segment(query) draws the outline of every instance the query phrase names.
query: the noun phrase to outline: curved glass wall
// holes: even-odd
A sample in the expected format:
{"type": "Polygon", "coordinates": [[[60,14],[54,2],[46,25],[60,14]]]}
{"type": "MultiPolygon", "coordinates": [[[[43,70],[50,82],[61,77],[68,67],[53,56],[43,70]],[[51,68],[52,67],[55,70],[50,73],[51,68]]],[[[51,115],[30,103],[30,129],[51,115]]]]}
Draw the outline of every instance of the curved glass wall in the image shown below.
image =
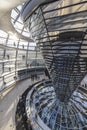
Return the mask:
{"type": "Polygon", "coordinates": [[[22,72],[21,76],[23,75],[27,75],[23,77],[29,76],[28,71],[26,71],[30,68],[38,66],[44,66],[44,62],[42,57],[41,54],[40,50],[38,49],[37,48],[35,43],[31,43],[27,41],[25,41],[21,39],[16,38],[16,36],[14,35],[9,35],[3,31],[1,29],[0,31],[0,83],[1,81],[0,86],[0,91],[4,89],[10,87],[8,86],[14,83],[15,83],[15,79],[16,81],[20,79],[20,77],[18,77],[18,72],[21,70],[25,70],[26,72],[27,73],[23,72],[22,72]]]}
{"type": "MultiPolygon", "coordinates": [[[[81,2],[80,0],[71,2],[63,0],[58,0],[60,1],[55,1],[51,3],[49,0],[48,3],[42,3],[37,9],[30,13],[30,17],[26,19],[26,17],[29,15],[25,13],[24,19],[28,25],[33,37],[38,45],[39,45],[42,51],[43,56],[45,60],[45,62],[48,67],[49,72],[54,86],[57,98],[61,100],[63,102],[67,102],[76,88],[77,88],[79,84],[84,77],[87,71],[87,66],[86,62],[87,58],[86,47],[87,47],[86,42],[86,36],[87,38],[86,31],[86,17],[87,5],[87,1],[83,1],[81,2]]],[[[27,4],[31,4],[33,2],[31,2],[27,4]]],[[[26,8],[25,11],[26,13],[26,8]]]]}
{"type": "MultiPolygon", "coordinates": [[[[87,73],[87,22],[87,18],[86,14],[87,10],[87,1],[85,0],[84,1],[78,0],[77,1],[71,0],[49,0],[45,2],[40,3],[40,2],[41,1],[37,0],[37,2],[41,4],[37,7],[37,3],[32,2],[36,2],[33,0],[27,3],[26,2],[26,7],[22,9],[22,14],[23,22],[24,20],[26,26],[28,26],[33,38],[36,42],[42,51],[43,57],[48,68],[52,81],[52,86],[54,87],[56,95],[56,101],[58,109],[53,109],[50,113],[48,117],[47,115],[48,113],[44,114],[44,109],[41,110],[41,113],[39,113],[40,117],[43,121],[50,129],[55,130],[72,130],[76,129],[79,130],[83,130],[87,129],[87,123],[86,119],[87,119],[86,111],[87,107],[84,101],[85,99],[87,102],[87,98],[86,91],[87,93],[87,88],[80,86],[80,83],[87,73]],[[50,115],[51,115],[50,119],[48,119],[50,115]],[[36,4],[36,6],[32,6],[34,5],[36,4]],[[28,10],[29,7],[29,12],[28,10]]],[[[33,96],[33,103],[31,104],[35,104],[35,98],[38,98],[34,96],[36,96],[37,95],[33,96]]],[[[43,102],[40,101],[38,104],[39,109],[43,102]]],[[[49,102],[48,102],[45,107],[47,108],[49,102]]],[[[38,99],[39,100],[42,96],[41,94],[38,99]]],[[[36,92],[35,87],[33,93],[36,92]]],[[[50,109],[53,108],[51,104],[50,109]]],[[[42,86],[43,90],[45,85],[42,86]]],[[[42,99],[46,101],[48,99],[42,99]]],[[[38,109],[36,112],[38,113],[38,109]]]]}

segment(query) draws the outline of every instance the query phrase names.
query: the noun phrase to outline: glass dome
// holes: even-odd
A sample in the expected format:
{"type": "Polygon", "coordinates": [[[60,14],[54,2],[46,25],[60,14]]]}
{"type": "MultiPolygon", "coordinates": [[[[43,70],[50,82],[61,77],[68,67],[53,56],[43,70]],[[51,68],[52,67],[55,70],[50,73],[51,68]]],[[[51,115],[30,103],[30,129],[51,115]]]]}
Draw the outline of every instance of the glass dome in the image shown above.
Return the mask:
{"type": "Polygon", "coordinates": [[[30,33],[28,29],[26,28],[25,28],[20,16],[21,9],[23,4],[21,5],[20,5],[13,9],[11,13],[11,21],[14,27],[18,32],[24,36],[29,37],[30,37],[30,33]]]}

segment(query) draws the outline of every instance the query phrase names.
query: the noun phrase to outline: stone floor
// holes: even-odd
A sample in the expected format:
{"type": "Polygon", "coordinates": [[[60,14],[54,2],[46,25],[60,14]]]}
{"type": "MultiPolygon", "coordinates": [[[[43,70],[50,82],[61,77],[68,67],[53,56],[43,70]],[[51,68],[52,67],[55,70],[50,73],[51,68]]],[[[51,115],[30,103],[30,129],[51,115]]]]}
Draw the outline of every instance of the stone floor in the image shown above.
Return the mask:
{"type": "MultiPolygon", "coordinates": [[[[16,126],[15,128],[15,113],[17,104],[19,100],[20,95],[26,90],[29,86],[30,85],[36,82],[37,82],[37,80],[33,81],[30,80],[32,79],[26,79],[28,80],[24,80],[18,83],[17,83],[16,87],[15,87],[11,90],[12,91],[8,93],[0,102],[0,130],[15,130],[16,126]]],[[[43,79],[43,75],[42,77],[41,75],[39,80],[43,79]]]]}

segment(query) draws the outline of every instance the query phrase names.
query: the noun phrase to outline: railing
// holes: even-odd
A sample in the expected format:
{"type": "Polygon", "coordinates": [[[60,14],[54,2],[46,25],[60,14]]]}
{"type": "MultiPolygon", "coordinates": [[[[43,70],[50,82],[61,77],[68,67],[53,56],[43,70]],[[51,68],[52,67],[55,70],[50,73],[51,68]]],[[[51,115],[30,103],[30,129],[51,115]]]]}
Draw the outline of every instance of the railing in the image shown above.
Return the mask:
{"type": "MultiPolygon", "coordinates": [[[[0,98],[2,98],[3,94],[7,91],[14,87],[17,82],[24,79],[31,78],[36,76],[36,78],[39,78],[39,75],[44,74],[45,76],[45,71],[46,67],[44,66],[36,66],[35,68],[35,66],[28,69],[24,68],[26,69],[20,70],[16,73],[16,77],[14,72],[14,79],[12,76],[13,80],[11,78],[10,81],[8,79],[8,83],[4,83],[4,84],[1,90],[0,91],[0,98]]],[[[10,79],[10,76],[9,77],[10,79]]]]}

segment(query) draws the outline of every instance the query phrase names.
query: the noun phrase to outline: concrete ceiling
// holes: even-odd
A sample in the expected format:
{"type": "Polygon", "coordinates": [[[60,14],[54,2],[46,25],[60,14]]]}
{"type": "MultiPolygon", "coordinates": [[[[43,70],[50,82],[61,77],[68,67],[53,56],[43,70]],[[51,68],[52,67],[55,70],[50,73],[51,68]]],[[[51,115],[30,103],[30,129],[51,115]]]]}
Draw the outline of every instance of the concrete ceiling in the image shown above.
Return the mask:
{"type": "Polygon", "coordinates": [[[0,29],[8,33],[8,34],[12,34],[10,33],[15,34],[16,34],[16,36],[20,39],[26,40],[32,42],[33,40],[32,39],[25,36],[23,36],[19,33],[16,31],[11,22],[11,10],[24,2],[28,0],[0,0],[0,29]]]}

